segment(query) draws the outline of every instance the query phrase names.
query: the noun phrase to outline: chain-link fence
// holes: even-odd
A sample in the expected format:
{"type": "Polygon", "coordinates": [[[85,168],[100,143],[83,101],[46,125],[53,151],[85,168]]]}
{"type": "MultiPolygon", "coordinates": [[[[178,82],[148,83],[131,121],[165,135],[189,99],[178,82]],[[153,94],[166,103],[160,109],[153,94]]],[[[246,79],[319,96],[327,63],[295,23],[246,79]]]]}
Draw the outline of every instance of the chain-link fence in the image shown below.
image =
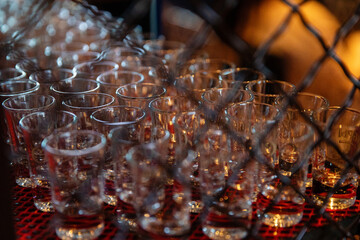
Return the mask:
{"type": "MultiPolygon", "coordinates": [[[[279,201],[291,201],[282,199],[289,192],[293,192],[307,205],[304,214],[308,218],[300,224],[292,234],[284,236],[298,239],[337,238],[357,238],[359,233],[359,215],[357,210],[347,214],[344,209],[330,210],[334,194],[343,199],[356,199],[357,177],[360,173],[358,162],[359,155],[358,128],[357,116],[348,117],[354,121],[348,123],[342,120],[349,110],[349,106],[357,107],[359,100],[357,96],[360,85],[356,76],[360,63],[356,46],[360,44],[357,40],[356,26],[359,20],[360,4],[352,10],[346,21],[340,25],[323,4],[316,1],[244,1],[249,3],[234,1],[155,1],[143,0],[130,2],[122,12],[122,16],[117,17],[84,1],[40,1],[6,2],[0,5],[0,10],[3,14],[1,30],[1,54],[3,67],[8,67],[23,62],[23,70],[29,74],[52,66],[34,61],[40,51],[47,53],[45,48],[37,48],[39,42],[53,44],[60,39],[66,43],[76,39],[87,42],[91,51],[100,53],[95,60],[100,61],[107,58],[107,47],[117,45],[123,45],[151,56],[153,50],[144,44],[147,37],[138,24],[144,24],[150,16],[148,29],[155,30],[157,35],[162,31],[172,40],[183,40],[185,45],[175,61],[157,63],[156,74],[161,83],[168,88],[168,92],[179,91],[195,104],[199,100],[194,92],[178,83],[179,74],[194,57],[204,60],[216,56],[233,60],[238,67],[248,67],[263,73],[266,79],[279,80],[288,80],[296,85],[295,92],[280,88],[280,94],[286,96],[279,105],[280,113],[271,124],[263,126],[259,136],[251,143],[232,125],[224,118],[218,118],[241,86],[234,84],[234,92],[215,108],[205,106],[200,109],[206,120],[217,125],[239,145],[245,146],[247,154],[241,164],[230,165],[226,182],[222,190],[205,198],[203,209],[199,215],[200,223],[206,222],[210,211],[218,200],[225,196],[231,196],[226,191],[235,184],[244,169],[253,163],[254,159],[259,166],[264,175],[260,174],[262,178],[274,177],[279,182],[268,187],[280,188],[269,199],[257,199],[257,202],[265,202],[260,213],[252,218],[251,225],[245,225],[247,238],[262,238],[265,229],[261,228],[262,221],[271,214],[279,216],[286,206],[292,209],[293,205],[278,206],[279,201]],[[321,173],[322,179],[334,175],[330,183],[307,189],[306,194],[294,178],[300,173],[306,161],[287,163],[287,172],[283,172],[279,149],[271,163],[263,152],[264,145],[275,140],[268,137],[284,122],[282,117],[290,115],[287,109],[289,105],[300,111],[300,125],[305,122],[311,125],[316,137],[309,147],[303,149],[307,159],[321,158],[325,144],[340,161],[318,160],[319,165],[313,166],[313,170],[331,169],[321,173]],[[328,117],[329,111],[316,115],[308,115],[299,101],[298,93],[305,91],[327,96],[331,105],[340,105],[328,117]],[[83,32],[70,32],[72,24],[77,24],[79,19],[85,24],[83,32]],[[101,30],[89,36],[91,27],[107,30],[109,39],[101,39],[101,30]],[[319,229],[313,229],[320,217],[329,224],[319,229]],[[336,127],[337,138],[331,138],[336,127]]],[[[177,172],[171,167],[167,167],[166,170],[171,177],[177,172]]],[[[245,76],[240,76],[240,83],[247,80],[245,76]]],[[[238,218],[230,215],[228,221],[238,218]]],[[[49,57],[44,63],[50,63],[49,57]]],[[[272,230],[271,234],[276,234],[276,230],[272,230]]],[[[259,180],[263,186],[267,184],[259,180]]],[[[294,129],[298,127],[288,125],[294,129]]]]}

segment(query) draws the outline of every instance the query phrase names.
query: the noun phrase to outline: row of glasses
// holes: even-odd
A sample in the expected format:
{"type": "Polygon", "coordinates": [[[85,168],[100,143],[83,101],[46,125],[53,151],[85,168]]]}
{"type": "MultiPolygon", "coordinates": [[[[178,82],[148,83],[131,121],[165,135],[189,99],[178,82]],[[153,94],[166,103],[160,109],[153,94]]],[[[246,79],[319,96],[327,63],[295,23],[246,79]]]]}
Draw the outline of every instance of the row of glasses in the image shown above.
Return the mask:
{"type": "MultiPolygon", "coordinates": [[[[38,63],[31,65],[31,79],[39,81],[41,89],[47,82],[46,92],[40,94],[52,94],[56,99],[56,109],[69,111],[76,115],[76,131],[57,139],[71,139],[75,132],[94,131],[100,132],[107,142],[100,150],[104,152],[98,173],[106,179],[105,184],[100,184],[100,192],[106,192],[99,198],[109,204],[118,204],[118,221],[134,228],[138,227],[147,232],[167,236],[177,236],[189,231],[188,211],[196,213],[209,211],[203,219],[203,232],[213,239],[242,238],[246,236],[251,216],[249,206],[257,200],[258,216],[267,224],[274,226],[290,226],[301,220],[304,190],[303,183],[306,172],[307,146],[321,138],[312,134],[306,122],[295,116],[294,111],[287,107],[285,120],[279,119],[277,109],[287,104],[278,98],[285,93],[291,96],[294,86],[283,82],[265,80],[264,74],[250,69],[236,68],[233,63],[216,59],[198,58],[185,63],[180,70],[174,72],[175,85],[168,81],[172,75],[173,67],[177,65],[176,58],[185,51],[185,45],[161,40],[144,41],[144,49],[130,48],[123,42],[119,43],[98,39],[88,42],[75,40],[81,35],[70,33],[64,43],[52,43],[40,53],[46,56],[33,55],[38,63]],[[59,67],[71,69],[72,75],[68,79],[57,74],[59,67]],[[145,115],[136,119],[136,114],[130,116],[124,113],[124,109],[136,111],[140,112],[145,115]],[[131,132],[126,126],[138,121],[140,131],[131,132]],[[285,206],[293,206],[295,213],[277,211],[285,206]],[[98,51],[96,44],[102,42],[105,51],[94,53],[88,51],[98,51]],[[268,125],[273,127],[266,137],[260,137],[264,132],[268,125]],[[50,77],[45,73],[37,70],[52,67],[50,77]],[[284,183],[284,178],[290,178],[289,182],[295,182],[292,187],[284,183]],[[167,210],[169,198],[173,205],[167,210]],[[255,157],[248,153],[256,150],[255,157]],[[50,79],[41,83],[40,78],[50,79]],[[194,98],[184,98],[183,94],[194,98]],[[218,224],[225,219],[226,224],[218,224]],[[160,140],[153,144],[148,142],[160,140]],[[279,171],[274,175],[274,169],[279,171]],[[233,136],[233,132],[240,136],[233,136]]],[[[88,185],[87,180],[92,163],[86,157],[74,157],[69,167],[75,166],[73,174],[81,174],[73,182],[88,185]]],[[[321,107],[300,102],[302,110],[309,114],[311,122],[322,124],[323,120],[318,113],[328,108],[328,104],[321,107]]],[[[320,161],[327,150],[321,146],[309,155],[316,168],[321,169],[323,165],[320,161]]],[[[67,237],[69,226],[57,230],[59,236],[67,237]]],[[[325,203],[337,194],[330,194],[320,199],[325,203]]],[[[101,229],[101,224],[94,222],[95,231],[101,229]]],[[[61,204],[54,207],[60,212],[64,212],[61,204]]],[[[302,101],[299,94],[295,97],[297,102],[302,101]]],[[[92,24],[86,24],[90,34],[92,24]]],[[[346,169],[346,163],[342,162],[341,169],[346,169]]],[[[80,136],[79,141],[89,141],[80,136]]],[[[70,150],[74,146],[64,146],[70,150]]],[[[55,169],[51,176],[56,177],[55,169]]],[[[26,51],[30,57],[31,51],[26,51]]],[[[48,156],[53,154],[50,150],[48,156]]]]}

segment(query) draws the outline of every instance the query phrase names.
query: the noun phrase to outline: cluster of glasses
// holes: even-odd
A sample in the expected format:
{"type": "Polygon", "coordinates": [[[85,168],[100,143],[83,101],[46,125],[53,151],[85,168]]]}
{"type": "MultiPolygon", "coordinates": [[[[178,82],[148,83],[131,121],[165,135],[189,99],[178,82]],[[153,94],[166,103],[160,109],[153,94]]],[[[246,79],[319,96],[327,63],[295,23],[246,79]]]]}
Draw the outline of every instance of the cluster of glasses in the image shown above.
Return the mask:
{"type": "Polygon", "coordinates": [[[136,32],[122,41],[112,41],[105,30],[92,22],[66,1],[60,1],[61,10],[54,14],[44,29],[44,24],[27,39],[29,47],[20,47],[7,56],[6,67],[0,70],[0,88],[2,136],[11,149],[10,160],[18,186],[32,188],[34,203],[37,209],[46,212],[55,212],[57,235],[63,239],[90,239],[98,237],[104,229],[103,203],[117,207],[116,219],[120,226],[139,232],[149,237],[185,237],[191,232],[190,214],[200,214],[203,233],[212,239],[238,239],[248,236],[255,220],[273,227],[289,227],[301,222],[305,202],[309,201],[325,208],[334,210],[349,208],[355,203],[358,183],[358,166],[350,160],[359,152],[360,112],[349,108],[330,107],[328,101],[322,96],[297,91],[295,86],[287,82],[267,80],[261,72],[247,68],[241,68],[226,60],[208,58],[205,52],[181,63],[177,59],[186,51],[185,44],[162,39],[144,40],[146,35],[136,32]],[[57,38],[62,41],[53,42],[57,38]]]}

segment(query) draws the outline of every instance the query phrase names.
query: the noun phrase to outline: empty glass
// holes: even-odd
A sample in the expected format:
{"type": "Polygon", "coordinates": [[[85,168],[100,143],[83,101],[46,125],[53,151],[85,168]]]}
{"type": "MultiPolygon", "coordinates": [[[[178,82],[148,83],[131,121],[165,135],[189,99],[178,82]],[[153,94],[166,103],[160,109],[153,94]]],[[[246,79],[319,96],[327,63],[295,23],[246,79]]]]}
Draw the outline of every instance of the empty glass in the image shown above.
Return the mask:
{"type": "MultiPolygon", "coordinates": [[[[320,206],[325,205],[327,209],[337,210],[338,209],[345,209],[350,207],[355,203],[358,184],[358,175],[354,169],[329,142],[322,142],[317,153],[317,157],[313,162],[313,176],[312,195],[315,202],[320,206]]],[[[329,131],[329,138],[348,159],[354,164],[359,166],[358,161],[355,156],[359,153],[360,147],[359,140],[360,112],[354,109],[345,108],[335,120],[330,129],[329,125],[335,115],[340,109],[340,107],[330,107],[320,113],[320,119],[322,123],[323,129],[329,131]]]]}
{"type": "Polygon", "coordinates": [[[24,71],[16,69],[17,68],[6,68],[4,69],[0,69],[0,81],[5,81],[18,80],[22,79],[26,77],[26,73],[24,71]]]}
{"type": "MultiPolygon", "coordinates": [[[[10,97],[35,93],[39,89],[40,85],[38,82],[32,80],[26,79],[20,79],[22,80],[0,82],[0,101],[1,103],[5,100],[10,97]]],[[[8,134],[8,130],[6,126],[5,118],[5,114],[3,110],[3,107],[1,107],[0,112],[0,122],[2,131],[1,134],[1,140],[9,144],[10,142],[9,137],[10,139],[10,134],[8,134]]]]}
{"type": "MultiPolygon", "coordinates": [[[[114,128],[120,126],[127,129],[128,134],[140,134],[143,130],[143,121],[145,117],[145,111],[139,108],[134,107],[122,106],[112,106],[108,107],[104,107],[93,112],[90,117],[92,122],[92,126],[93,130],[101,133],[108,137],[109,132],[114,128]]],[[[114,183],[115,174],[114,173],[114,159],[112,155],[111,148],[111,141],[108,141],[108,144],[106,148],[105,156],[104,173],[105,181],[104,202],[115,206],[117,202],[116,199],[114,183]]]]}
{"type": "Polygon", "coordinates": [[[84,79],[75,77],[76,78],[72,78],[59,81],[52,84],[50,88],[51,94],[52,95],[56,98],[58,108],[61,108],[62,101],[63,101],[73,96],[77,96],[81,94],[94,93],[100,92],[99,91],[100,87],[99,83],[93,80],[84,79]]]}
{"type": "Polygon", "coordinates": [[[227,70],[234,69],[236,65],[232,62],[225,59],[209,58],[195,58],[185,63],[181,68],[179,75],[182,76],[189,74],[204,73],[215,78],[218,78],[220,73],[225,70],[227,70]]]}
{"type": "Polygon", "coordinates": [[[102,177],[101,177],[106,141],[105,136],[97,132],[86,130],[76,130],[74,131],[59,133],[55,133],[45,138],[42,144],[45,154],[45,158],[48,162],[52,197],[52,201],[55,209],[55,230],[58,237],[62,239],[93,239],[99,236],[102,232],[105,226],[102,202],[102,177]]]}
{"type": "Polygon", "coordinates": [[[160,236],[165,238],[180,237],[184,237],[190,230],[190,207],[189,203],[191,198],[190,187],[190,164],[186,160],[177,163],[176,167],[172,168],[168,168],[167,161],[167,154],[170,135],[168,131],[161,130],[156,136],[152,135],[152,139],[150,142],[136,146],[130,149],[126,155],[126,160],[129,164],[134,182],[134,204],[137,214],[137,223],[141,231],[144,231],[148,238],[155,239],[160,236]],[[174,185],[168,185],[168,179],[174,179],[174,185]]]}
{"type": "Polygon", "coordinates": [[[30,79],[36,81],[40,83],[40,88],[38,92],[36,93],[44,95],[49,95],[51,91],[50,90],[51,85],[59,81],[75,77],[75,76],[71,70],[62,68],[53,68],[51,69],[42,70],[32,73],[29,78],[30,79]]]}
{"type": "Polygon", "coordinates": [[[76,77],[84,78],[89,79],[96,80],[99,75],[106,72],[111,71],[115,71],[119,69],[119,65],[117,63],[110,61],[93,61],[91,62],[87,62],[81,63],[77,65],[73,68],[73,71],[76,75],[76,77]]]}
{"type": "Polygon", "coordinates": [[[246,86],[246,90],[247,90],[251,91],[254,95],[255,99],[253,99],[257,102],[267,103],[272,105],[275,103],[275,99],[280,96],[283,95],[287,94],[289,95],[293,94],[296,89],[296,87],[292,84],[284,81],[272,80],[257,80],[253,81],[250,81],[246,86]]]}
{"type": "Polygon", "coordinates": [[[33,185],[30,177],[29,170],[29,161],[27,153],[27,149],[24,141],[24,137],[22,133],[20,128],[19,123],[22,117],[31,113],[39,111],[49,112],[53,114],[55,110],[55,98],[51,96],[47,95],[40,95],[28,94],[26,95],[22,95],[9,98],[4,101],[2,105],[5,111],[7,127],[8,127],[8,132],[10,136],[10,144],[13,156],[12,155],[11,162],[14,169],[14,173],[16,182],[19,186],[26,187],[32,187],[33,185]]]}
{"type": "Polygon", "coordinates": [[[74,53],[70,52],[64,52],[58,57],[56,61],[58,67],[64,68],[72,70],[75,66],[81,63],[95,61],[99,59],[100,57],[100,53],[96,52],[86,51],[84,52],[78,52],[74,53]]]}
{"type": "Polygon", "coordinates": [[[50,185],[48,174],[48,165],[44,157],[44,153],[41,144],[44,138],[55,132],[57,133],[74,130],[76,129],[77,117],[72,113],[64,111],[60,111],[55,113],[51,112],[35,112],[25,116],[20,120],[19,124],[24,137],[30,165],[30,176],[34,184],[33,191],[33,198],[36,208],[45,212],[50,212],[54,210],[51,200],[50,185]]]}
{"type": "Polygon", "coordinates": [[[141,74],[133,71],[125,71],[119,70],[121,71],[116,71],[108,72],[100,74],[97,78],[97,80],[100,84],[100,88],[101,92],[109,94],[116,98],[116,90],[120,87],[127,84],[134,83],[138,83],[143,81],[145,77],[141,74]]]}
{"type": "Polygon", "coordinates": [[[107,94],[101,93],[89,93],[85,94],[80,94],[74,95],[70,97],[62,102],[62,107],[67,111],[74,113],[78,118],[78,129],[82,129],[93,130],[93,125],[90,117],[93,112],[101,108],[109,106],[113,104],[115,100],[112,96],[107,94]]]}
{"type": "Polygon", "coordinates": [[[174,84],[178,94],[181,95],[192,97],[196,100],[199,101],[201,100],[201,97],[204,92],[212,88],[220,87],[220,83],[218,78],[212,76],[205,73],[197,73],[195,74],[190,74],[177,78],[174,84]]]}
{"type": "MultiPolygon", "coordinates": [[[[277,132],[277,143],[279,160],[276,166],[271,159],[267,159],[265,154],[263,161],[268,164],[261,174],[264,181],[257,203],[258,213],[260,219],[267,225],[275,227],[289,227],[295,225],[301,221],[303,215],[305,200],[303,196],[305,195],[308,167],[308,161],[311,155],[311,149],[310,147],[313,142],[314,137],[312,128],[307,124],[301,121],[294,120],[280,123],[277,132]],[[274,172],[274,168],[279,172],[274,172]]],[[[256,149],[261,149],[259,144],[256,149]]],[[[261,138],[259,143],[262,143],[261,138]]]]}
{"type": "Polygon", "coordinates": [[[224,87],[231,88],[236,87],[241,89],[245,89],[245,87],[250,81],[257,80],[263,80],[265,79],[265,75],[259,71],[249,68],[232,68],[230,69],[226,69],[221,71],[219,75],[221,86],[224,87]]]}
{"type": "MultiPolygon", "coordinates": [[[[207,209],[206,214],[202,222],[202,230],[205,235],[212,239],[218,240],[223,239],[240,239],[246,237],[250,227],[252,215],[252,193],[254,189],[255,178],[257,173],[254,165],[254,161],[250,161],[246,150],[236,152],[236,158],[232,167],[227,171],[226,167],[232,154],[230,150],[230,142],[231,138],[226,132],[221,129],[210,128],[200,136],[200,142],[197,146],[200,154],[199,165],[199,172],[200,186],[203,201],[207,209]]],[[[239,144],[244,149],[245,144],[239,144]]]]}

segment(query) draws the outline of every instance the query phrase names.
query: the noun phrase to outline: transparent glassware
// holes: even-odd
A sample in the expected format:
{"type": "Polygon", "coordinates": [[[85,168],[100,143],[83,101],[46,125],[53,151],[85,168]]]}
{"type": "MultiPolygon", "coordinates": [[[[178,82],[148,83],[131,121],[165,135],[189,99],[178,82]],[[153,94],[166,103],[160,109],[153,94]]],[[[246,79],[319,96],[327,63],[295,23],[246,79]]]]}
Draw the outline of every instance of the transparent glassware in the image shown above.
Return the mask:
{"type": "Polygon", "coordinates": [[[38,94],[40,94],[47,95],[51,93],[50,88],[54,83],[67,79],[70,79],[75,77],[74,73],[71,70],[62,68],[56,68],[55,66],[55,68],[37,71],[32,73],[29,77],[29,79],[36,81],[40,83],[40,88],[38,92],[38,94]]]}
{"type": "Polygon", "coordinates": [[[71,112],[77,115],[78,119],[78,130],[82,129],[93,130],[93,124],[90,118],[91,114],[95,111],[104,107],[108,107],[114,103],[115,99],[110,95],[102,93],[85,93],[81,94],[75,94],[71,96],[62,102],[62,108],[67,111],[71,112]]]}
{"type": "Polygon", "coordinates": [[[23,71],[13,68],[5,68],[0,70],[0,81],[7,81],[18,80],[22,79],[26,77],[26,73],[23,71]]]}
{"type": "Polygon", "coordinates": [[[115,97],[116,97],[116,90],[120,87],[127,84],[135,83],[139,83],[144,81],[144,76],[141,74],[137,72],[133,71],[129,71],[119,70],[120,71],[116,71],[106,72],[99,75],[96,80],[100,83],[100,88],[101,92],[109,94],[115,97]]]}
{"type": "Polygon", "coordinates": [[[63,101],[73,96],[74,96],[87,93],[95,93],[99,92],[100,88],[100,84],[97,82],[93,80],[86,79],[75,77],[72,78],[63,80],[54,83],[50,86],[50,90],[51,94],[52,95],[56,98],[57,106],[58,109],[62,108],[61,107],[62,101],[63,101]]]}
{"type": "Polygon", "coordinates": [[[173,168],[172,175],[167,169],[167,152],[169,151],[170,135],[168,131],[161,130],[148,142],[131,148],[126,156],[126,160],[130,167],[133,178],[134,176],[135,195],[134,206],[137,213],[137,221],[139,228],[144,234],[150,238],[156,238],[160,236],[169,238],[186,236],[190,230],[190,206],[191,194],[188,175],[189,173],[188,162],[184,161],[178,164],[176,168],[173,168]],[[167,193],[165,189],[169,186],[168,179],[174,180],[172,193],[167,193]],[[166,201],[166,194],[169,194],[173,201],[166,201]]]}
{"type": "MultiPolygon", "coordinates": [[[[321,206],[325,205],[327,209],[334,210],[350,208],[355,202],[358,185],[358,175],[351,165],[349,171],[344,171],[348,164],[347,162],[331,144],[327,142],[322,142],[317,152],[317,156],[313,162],[312,175],[313,173],[312,192],[312,197],[316,204],[321,206]],[[337,184],[341,184],[337,188],[333,189],[337,184]]],[[[339,111],[340,107],[331,106],[320,112],[321,125],[323,130],[328,129],[330,140],[334,142],[339,149],[345,156],[351,160],[353,164],[359,165],[356,160],[354,161],[355,156],[359,151],[359,140],[358,131],[360,120],[360,113],[357,109],[345,108],[339,116],[335,120],[331,128],[329,128],[329,124],[332,120],[333,115],[339,111]]]]}
{"type": "Polygon", "coordinates": [[[34,204],[37,209],[44,212],[52,212],[54,211],[51,199],[50,185],[48,173],[48,165],[45,160],[43,148],[42,150],[41,145],[44,138],[55,132],[59,133],[68,131],[75,130],[77,125],[77,118],[75,114],[64,111],[59,111],[55,113],[51,112],[46,112],[38,111],[24,116],[19,122],[20,129],[23,134],[28,156],[29,162],[30,177],[34,185],[32,189],[34,204]]]}
{"type": "Polygon", "coordinates": [[[33,183],[30,177],[29,168],[29,162],[26,145],[25,143],[23,134],[19,126],[19,122],[24,116],[33,112],[42,111],[49,112],[53,114],[55,113],[55,98],[49,95],[26,94],[26,95],[15,96],[9,98],[2,103],[5,113],[8,132],[10,139],[10,143],[12,155],[11,162],[14,172],[15,180],[18,185],[24,187],[33,187],[33,183]]]}
{"type": "Polygon", "coordinates": [[[104,156],[106,141],[105,136],[97,132],[86,130],[77,130],[58,134],[58,133],[53,134],[45,138],[42,144],[45,154],[45,158],[49,163],[49,176],[52,195],[52,201],[54,205],[56,222],[54,226],[57,236],[62,239],[93,239],[99,236],[103,231],[105,224],[102,202],[102,185],[101,168],[104,156]]]}
{"type": "Polygon", "coordinates": [[[73,68],[73,71],[76,75],[76,77],[86,78],[89,79],[96,80],[99,75],[106,72],[111,71],[115,71],[119,69],[119,65],[117,63],[110,61],[94,61],[90,62],[80,63],[73,68]]]}

